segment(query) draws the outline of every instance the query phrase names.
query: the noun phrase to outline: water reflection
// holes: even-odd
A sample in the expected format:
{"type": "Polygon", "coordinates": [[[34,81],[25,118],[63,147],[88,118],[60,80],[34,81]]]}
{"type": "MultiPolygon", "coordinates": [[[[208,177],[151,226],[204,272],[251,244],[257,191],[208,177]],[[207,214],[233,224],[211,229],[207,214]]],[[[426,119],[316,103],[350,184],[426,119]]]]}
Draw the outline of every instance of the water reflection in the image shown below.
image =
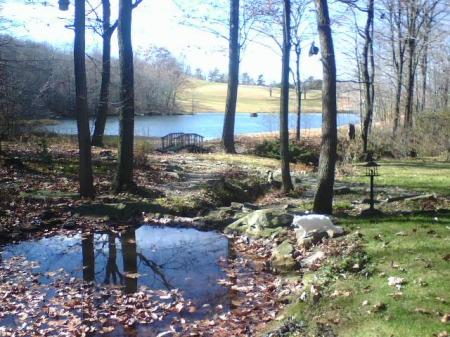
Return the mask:
{"type": "Polygon", "coordinates": [[[94,235],[90,233],[86,233],[81,236],[82,255],[83,277],[84,281],[90,282],[95,280],[95,265],[94,242],[94,235]]]}
{"type": "Polygon", "coordinates": [[[137,262],[137,250],[135,230],[134,228],[127,228],[121,237],[122,249],[123,265],[125,285],[125,289],[126,293],[132,293],[137,291],[137,281],[138,277],[137,262]]]}
{"type": "Polygon", "coordinates": [[[41,276],[41,283],[49,283],[52,279],[48,275],[62,268],[70,276],[81,278],[86,281],[123,286],[127,293],[136,292],[141,285],[154,289],[181,289],[186,297],[197,304],[223,305],[225,309],[229,307],[228,289],[218,284],[218,280],[226,277],[220,262],[226,260],[229,254],[228,241],[223,235],[212,232],[202,232],[192,229],[160,228],[143,225],[139,228],[128,228],[121,232],[96,233],[84,232],[71,237],[59,236],[2,247],[4,258],[21,255],[30,260],[39,261],[40,265],[36,270],[41,276]]]}

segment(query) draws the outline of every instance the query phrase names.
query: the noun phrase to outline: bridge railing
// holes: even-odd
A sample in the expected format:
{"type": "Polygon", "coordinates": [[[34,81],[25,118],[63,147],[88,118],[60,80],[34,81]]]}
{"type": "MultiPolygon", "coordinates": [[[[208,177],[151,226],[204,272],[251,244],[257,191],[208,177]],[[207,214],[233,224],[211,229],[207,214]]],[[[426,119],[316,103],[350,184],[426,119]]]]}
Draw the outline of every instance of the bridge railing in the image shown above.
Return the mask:
{"type": "Polygon", "coordinates": [[[171,133],[161,138],[161,146],[160,150],[164,151],[173,148],[180,149],[191,146],[195,146],[201,148],[203,147],[204,137],[198,134],[194,133],[171,133]]]}

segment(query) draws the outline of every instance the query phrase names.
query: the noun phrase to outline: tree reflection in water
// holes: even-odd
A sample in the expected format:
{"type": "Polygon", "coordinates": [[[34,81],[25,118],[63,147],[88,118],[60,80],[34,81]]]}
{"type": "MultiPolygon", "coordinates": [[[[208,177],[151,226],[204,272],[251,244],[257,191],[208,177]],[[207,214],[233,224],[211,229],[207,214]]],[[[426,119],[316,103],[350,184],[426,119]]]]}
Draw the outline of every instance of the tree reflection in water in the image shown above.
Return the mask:
{"type": "Polygon", "coordinates": [[[94,242],[94,236],[91,232],[87,232],[82,234],[81,238],[82,254],[83,276],[83,281],[90,282],[95,281],[95,265],[94,242]]]}
{"type": "Polygon", "coordinates": [[[134,228],[129,227],[122,233],[121,238],[122,252],[123,262],[125,290],[126,293],[132,293],[137,291],[137,283],[138,279],[137,266],[137,248],[135,230],[134,228]]]}
{"type": "Polygon", "coordinates": [[[178,288],[183,292],[185,297],[199,304],[207,303],[211,306],[221,304],[225,307],[229,307],[229,293],[227,288],[218,284],[218,280],[226,278],[221,261],[225,261],[229,256],[228,239],[222,235],[214,232],[201,232],[194,229],[164,228],[144,225],[138,228],[131,227],[119,232],[113,230],[99,233],[84,231],[80,234],[52,236],[38,240],[25,241],[18,244],[4,246],[2,254],[4,258],[22,255],[31,261],[35,261],[40,265],[35,271],[41,274],[40,282],[49,283],[55,275],[61,275],[59,271],[63,271],[67,276],[81,278],[88,282],[94,282],[122,286],[128,292],[136,291],[139,286],[146,286],[154,290],[162,289],[167,290],[178,288]]]}

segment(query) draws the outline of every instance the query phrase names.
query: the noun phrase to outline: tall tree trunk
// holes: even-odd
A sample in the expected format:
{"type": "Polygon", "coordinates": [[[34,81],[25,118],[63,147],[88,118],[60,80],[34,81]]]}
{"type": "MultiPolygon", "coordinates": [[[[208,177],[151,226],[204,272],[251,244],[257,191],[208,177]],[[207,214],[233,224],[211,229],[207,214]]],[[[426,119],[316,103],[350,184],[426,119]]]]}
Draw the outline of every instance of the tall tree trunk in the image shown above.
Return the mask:
{"type": "Polygon", "coordinates": [[[132,190],[135,186],[133,179],[134,119],[134,83],[133,54],[131,38],[132,12],[132,0],[119,0],[119,7],[118,33],[119,51],[120,83],[120,115],[119,119],[120,127],[117,176],[116,175],[115,190],[116,193],[128,190],[132,190]]]}
{"type": "Polygon", "coordinates": [[[293,189],[290,173],[289,154],[289,130],[288,126],[289,110],[289,80],[290,62],[289,64],[291,47],[290,20],[290,15],[291,11],[290,0],[284,0],[283,29],[282,63],[281,89],[280,100],[280,149],[281,167],[283,191],[286,193],[293,189]]]}
{"type": "Polygon", "coordinates": [[[403,33],[403,26],[402,22],[403,12],[402,4],[401,0],[397,0],[396,2],[392,1],[389,7],[389,16],[390,32],[391,48],[392,60],[396,74],[396,86],[394,108],[394,115],[393,136],[396,137],[398,129],[400,125],[400,109],[403,84],[403,77],[405,57],[405,43],[403,33]]]}
{"type": "Polygon", "coordinates": [[[405,108],[404,125],[405,129],[411,129],[413,125],[414,92],[415,78],[415,70],[414,59],[416,55],[416,43],[415,38],[410,36],[408,39],[407,47],[408,55],[408,59],[407,70],[408,68],[407,78],[406,97],[405,108]]]}
{"type": "Polygon", "coordinates": [[[299,43],[295,45],[296,61],[296,89],[297,107],[297,111],[296,132],[296,141],[300,143],[301,135],[301,122],[302,100],[302,96],[301,98],[302,92],[300,74],[300,60],[301,50],[300,45],[299,43]]]}
{"type": "Polygon", "coordinates": [[[422,112],[426,109],[426,94],[427,84],[428,62],[428,54],[429,36],[431,31],[431,27],[432,21],[430,17],[432,13],[426,11],[425,16],[425,25],[424,40],[423,42],[424,44],[422,52],[421,67],[422,84],[421,91],[421,98],[419,110],[422,112]]]}
{"type": "Polygon", "coordinates": [[[75,0],[75,20],[74,25],[75,29],[74,52],[74,66],[76,94],[76,109],[78,136],[79,152],[79,171],[80,193],[81,197],[93,197],[95,193],[93,182],[91,152],[91,145],[87,99],[86,69],[85,66],[85,0],[75,0]]]}
{"type": "Polygon", "coordinates": [[[323,111],[322,124],[322,140],[319,163],[318,176],[318,185],[314,200],[314,212],[322,214],[332,214],[333,196],[333,190],[335,174],[335,169],[337,145],[337,114],[336,91],[336,72],[335,57],[327,0],[315,0],[317,12],[318,31],[320,40],[323,70],[323,83],[322,106],[323,111]]]}
{"type": "Polygon", "coordinates": [[[222,142],[226,153],[235,153],[234,134],[236,109],[239,78],[240,45],[239,44],[239,0],[230,0],[230,24],[229,28],[230,32],[229,47],[229,58],[228,81],[228,85],[224,123],[222,138],[222,142]]]}
{"type": "Polygon", "coordinates": [[[110,73],[111,65],[111,37],[116,26],[111,27],[110,22],[110,0],[102,0],[103,16],[103,25],[102,38],[103,42],[102,65],[102,75],[100,92],[94,131],[92,139],[92,145],[94,146],[103,147],[103,139],[106,121],[108,112],[109,98],[110,73]]]}
{"type": "Polygon", "coordinates": [[[361,134],[363,145],[363,152],[367,154],[368,148],[368,141],[371,123],[373,116],[374,94],[374,82],[373,84],[374,76],[373,41],[373,34],[374,4],[374,0],[369,0],[369,4],[367,10],[367,18],[364,33],[364,44],[362,56],[362,78],[364,87],[365,107],[365,112],[363,120],[363,126],[361,134]]]}

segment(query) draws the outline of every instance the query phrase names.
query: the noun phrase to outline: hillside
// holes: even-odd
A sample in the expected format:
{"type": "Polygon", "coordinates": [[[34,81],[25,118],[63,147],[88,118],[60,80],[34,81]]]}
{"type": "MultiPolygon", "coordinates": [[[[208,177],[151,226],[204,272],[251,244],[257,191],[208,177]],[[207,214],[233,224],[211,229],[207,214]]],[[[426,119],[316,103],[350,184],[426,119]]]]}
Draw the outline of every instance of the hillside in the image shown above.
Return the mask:
{"type": "MultiPolygon", "coordinates": [[[[225,108],[225,104],[227,88],[227,83],[214,83],[198,80],[190,80],[180,95],[178,102],[184,111],[189,112],[223,112],[225,108]]],[[[270,96],[270,90],[268,86],[239,85],[237,112],[279,112],[280,88],[272,88],[272,96],[270,96]]],[[[306,100],[302,99],[302,104],[305,112],[321,112],[321,92],[318,90],[307,91],[306,100]]],[[[295,93],[292,89],[291,96],[291,110],[296,112],[296,99],[295,93]]]]}

